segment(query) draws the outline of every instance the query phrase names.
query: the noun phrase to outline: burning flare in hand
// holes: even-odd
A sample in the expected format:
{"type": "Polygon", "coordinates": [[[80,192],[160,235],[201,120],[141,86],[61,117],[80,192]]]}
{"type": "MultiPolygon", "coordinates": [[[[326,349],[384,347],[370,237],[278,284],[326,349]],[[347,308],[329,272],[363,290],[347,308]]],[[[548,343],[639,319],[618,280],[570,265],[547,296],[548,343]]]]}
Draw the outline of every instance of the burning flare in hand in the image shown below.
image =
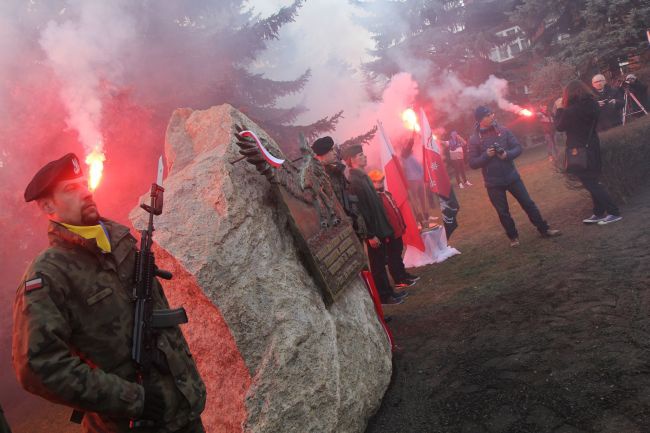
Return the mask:
{"type": "Polygon", "coordinates": [[[420,127],[418,123],[417,116],[413,109],[409,108],[402,112],[402,119],[404,124],[406,128],[412,131],[420,132],[420,127]]]}
{"type": "Polygon", "coordinates": [[[85,162],[89,167],[89,189],[93,192],[97,187],[101,181],[103,170],[103,163],[105,160],[105,155],[97,146],[90,154],[86,156],[85,162]]]}
{"type": "Polygon", "coordinates": [[[521,115],[526,117],[530,117],[534,115],[533,114],[530,110],[524,108],[518,113],[521,115]]]}

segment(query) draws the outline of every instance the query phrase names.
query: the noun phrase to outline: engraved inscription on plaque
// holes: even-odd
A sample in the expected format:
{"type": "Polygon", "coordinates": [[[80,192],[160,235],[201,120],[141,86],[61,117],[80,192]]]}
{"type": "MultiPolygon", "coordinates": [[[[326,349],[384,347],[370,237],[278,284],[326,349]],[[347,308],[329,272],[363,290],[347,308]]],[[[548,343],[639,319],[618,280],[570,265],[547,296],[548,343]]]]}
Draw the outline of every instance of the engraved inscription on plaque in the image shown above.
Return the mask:
{"type": "Polygon", "coordinates": [[[324,300],[329,304],[333,303],[350,280],[356,277],[365,264],[365,255],[361,244],[355,234],[350,220],[335,196],[326,172],[305,141],[301,138],[301,148],[302,158],[294,162],[285,160],[281,165],[274,167],[263,156],[264,151],[272,153],[274,158],[283,158],[282,152],[275,147],[255,141],[243,136],[242,129],[238,127],[237,139],[241,154],[245,155],[250,163],[255,165],[258,171],[266,176],[273,187],[288,217],[296,241],[303,254],[307,267],[322,291],[324,300]],[[259,150],[263,145],[265,150],[259,150]]]}

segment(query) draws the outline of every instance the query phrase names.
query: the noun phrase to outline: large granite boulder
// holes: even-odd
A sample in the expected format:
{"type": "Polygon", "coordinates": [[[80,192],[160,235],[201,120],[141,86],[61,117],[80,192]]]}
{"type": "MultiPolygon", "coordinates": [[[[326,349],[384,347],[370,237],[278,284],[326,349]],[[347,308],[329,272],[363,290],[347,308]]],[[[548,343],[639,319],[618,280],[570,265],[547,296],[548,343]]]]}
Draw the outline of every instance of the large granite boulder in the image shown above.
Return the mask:
{"type": "MultiPolygon", "coordinates": [[[[239,156],[233,133],[235,124],[243,124],[268,141],[270,149],[277,146],[264,132],[245,116],[227,104],[202,111],[179,109],[174,112],[168,126],[165,149],[169,172],[165,180],[165,210],[155,221],[158,265],[175,273],[173,281],[163,283],[172,307],[184,305],[191,320],[183,329],[208,388],[208,402],[203,418],[208,432],[337,432],[364,432],[368,418],[377,410],[391,376],[391,357],[390,344],[376,316],[372,301],[362,281],[356,277],[330,307],[324,303],[319,289],[300,259],[293,236],[268,182],[244,161],[231,165],[239,156]]],[[[135,227],[144,228],[146,213],[139,208],[132,211],[131,219],[135,227]]]]}

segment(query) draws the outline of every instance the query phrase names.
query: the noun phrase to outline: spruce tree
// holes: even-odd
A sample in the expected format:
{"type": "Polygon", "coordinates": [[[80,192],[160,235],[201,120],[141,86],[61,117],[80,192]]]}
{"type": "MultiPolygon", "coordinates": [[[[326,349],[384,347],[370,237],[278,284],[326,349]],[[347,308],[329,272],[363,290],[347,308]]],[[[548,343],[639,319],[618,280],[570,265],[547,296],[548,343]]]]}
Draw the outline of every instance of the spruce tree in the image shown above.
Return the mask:
{"type": "MultiPolygon", "coordinates": [[[[166,114],[176,107],[189,106],[199,109],[227,102],[246,114],[263,128],[283,146],[296,146],[299,131],[309,138],[321,133],[333,130],[339,117],[335,114],[307,125],[297,126],[293,124],[298,116],[309,108],[300,106],[279,109],[276,104],[279,98],[300,92],[311,77],[308,71],[290,81],[271,80],[259,74],[249,72],[248,67],[267,46],[268,42],[277,38],[282,26],[295,20],[304,1],[298,0],[263,19],[251,9],[247,9],[245,0],[198,0],[188,3],[172,3],[173,7],[157,8],[154,2],[140,2],[138,15],[147,20],[143,25],[149,30],[138,51],[145,54],[148,60],[138,63],[138,77],[155,77],[160,64],[165,64],[172,68],[172,72],[161,76],[169,82],[150,82],[151,88],[143,91],[157,105],[157,109],[166,114]],[[161,88],[170,88],[162,102],[159,97],[161,88]]],[[[147,82],[139,78],[138,82],[147,82]]]]}
{"type": "Polygon", "coordinates": [[[648,44],[645,33],[650,21],[650,3],[644,0],[577,0],[573,1],[553,0],[524,0],[511,16],[511,20],[519,24],[531,34],[533,45],[538,48],[543,55],[552,57],[557,62],[568,63],[575,67],[580,74],[587,75],[606,69],[616,70],[618,66],[618,59],[630,54],[636,54],[647,48],[648,44]],[[562,34],[569,36],[557,44],[557,37],[562,34]]]}

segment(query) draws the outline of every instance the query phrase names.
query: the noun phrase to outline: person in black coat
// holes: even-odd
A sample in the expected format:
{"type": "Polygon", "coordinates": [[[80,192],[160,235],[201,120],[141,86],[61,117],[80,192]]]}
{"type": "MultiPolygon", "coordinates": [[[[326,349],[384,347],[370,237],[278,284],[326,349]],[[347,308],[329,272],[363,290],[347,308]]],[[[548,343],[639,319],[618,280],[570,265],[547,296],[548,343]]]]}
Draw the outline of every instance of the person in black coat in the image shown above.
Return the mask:
{"type": "Polygon", "coordinates": [[[616,222],[622,219],[618,208],[602,184],[599,180],[602,165],[599,138],[596,129],[600,113],[599,107],[587,85],[581,81],[575,79],[565,87],[560,105],[557,110],[554,118],[557,131],[566,132],[566,146],[568,152],[575,148],[587,148],[587,169],[569,169],[568,172],[577,176],[591,195],[593,203],[593,215],[583,220],[585,224],[597,224],[602,225],[616,222]]]}
{"type": "Polygon", "coordinates": [[[405,291],[396,292],[390,284],[386,270],[387,260],[387,244],[394,233],[384,209],[383,204],[376,191],[372,182],[364,171],[368,161],[361,145],[353,144],[342,149],[341,155],[349,169],[350,192],[358,197],[358,209],[365,223],[367,235],[366,247],[371,273],[381,300],[382,304],[399,304],[404,302],[404,298],[409,294],[405,291]]]}
{"type": "Polygon", "coordinates": [[[543,237],[552,237],[560,235],[560,230],[550,229],[548,223],[543,219],[539,210],[529,194],[515,166],[514,161],[522,152],[521,145],[512,133],[507,129],[496,124],[493,111],[484,106],[479,106],[475,111],[475,117],[477,122],[476,131],[469,139],[469,163],[471,168],[476,169],[481,168],[488,196],[513,247],[519,246],[518,232],[509,210],[506,192],[510,192],[528,215],[529,219],[543,237]]]}
{"type": "Polygon", "coordinates": [[[617,88],[612,88],[606,81],[605,77],[601,74],[597,74],[592,79],[592,86],[594,89],[595,98],[600,110],[600,114],[597,125],[597,131],[604,131],[622,124],[622,111],[624,103],[623,93],[617,88]]]}

